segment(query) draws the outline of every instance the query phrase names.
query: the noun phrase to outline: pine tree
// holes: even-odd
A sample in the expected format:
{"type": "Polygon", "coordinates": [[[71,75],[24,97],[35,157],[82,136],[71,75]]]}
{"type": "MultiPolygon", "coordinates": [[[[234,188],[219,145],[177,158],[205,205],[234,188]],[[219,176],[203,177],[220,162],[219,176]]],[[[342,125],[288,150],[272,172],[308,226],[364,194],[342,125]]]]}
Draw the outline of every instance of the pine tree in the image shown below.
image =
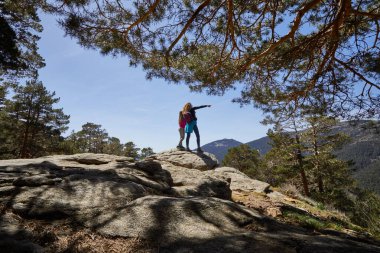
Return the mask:
{"type": "Polygon", "coordinates": [[[61,147],[62,153],[69,155],[73,154],[80,153],[77,140],[77,137],[74,130],[72,130],[70,134],[65,138],[61,144],[61,147]]]}
{"type": "Polygon", "coordinates": [[[375,0],[357,1],[320,0],[280,1],[228,1],[185,1],[181,0],[165,1],[136,1],[134,5],[117,0],[97,1],[70,0],[53,4],[50,9],[62,16],[62,24],[67,34],[78,39],[80,44],[88,48],[96,48],[105,54],[129,56],[132,65],[141,64],[148,73],[148,78],[161,77],[174,82],[185,81],[193,91],[205,91],[209,94],[222,94],[229,89],[243,87],[241,97],[235,101],[245,104],[252,102],[257,106],[265,108],[279,102],[284,106],[290,101],[302,104],[314,105],[314,101],[322,99],[328,104],[331,111],[342,116],[371,116],[380,114],[380,63],[378,42],[380,38],[380,29],[378,23],[380,16],[380,2],[375,0]]]}
{"type": "MultiPolygon", "coordinates": [[[[310,196],[309,181],[306,171],[307,166],[305,158],[305,147],[302,139],[304,134],[301,132],[307,128],[303,119],[302,111],[294,104],[290,104],[286,107],[272,109],[272,116],[267,116],[262,123],[267,124],[275,124],[274,131],[269,136],[272,140],[272,146],[273,152],[277,151],[284,154],[291,166],[289,169],[298,172],[300,178],[303,191],[306,196],[310,196]],[[279,150],[283,148],[283,151],[279,150]]],[[[272,154],[268,154],[269,157],[272,154]]]]}
{"type": "Polygon", "coordinates": [[[28,81],[25,86],[20,86],[16,88],[15,93],[11,100],[7,101],[4,109],[7,117],[12,126],[11,134],[9,140],[11,147],[11,151],[15,156],[23,158],[39,156],[53,152],[59,152],[59,145],[62,140],[61,133],[65,131],[69,122],[69,116],[65,115],[62,109],[58,109],[54,108],[55,104],[59,102],[59,98],[55,98],[55,92],[50,92],[44,87],[42,83],[36,80],[28,81]]]}
{"type": "Polygon", "coordinates": [[[269,183],[274,186],[278,186],[286,183],[290,183],[297,184],[294,179],[298,174],[295,165],[294,153],[294,149],[290,147],[294,146],[294,140],[290,134],[284,132],[278,131],[274,131],[269,129],[267,135],[270,139],[270,144],[272,147],[263,157],[261,170],[262,180],[269,183]]]}
{"type": "Polygon", "coordinates": [[[154,154],[155,154],[152,148],[148,147],[144,148],[142,148],[140,152],[139,159],[143,159],[154,154]]]}
{"type": "Polygon", "coordinates": [[[38,69],[44,66],[44,59],[37,53],[38,47],[37,43],[39,39],[37,33],[42,32],[42,27],[37,12],[39,6],[38,1],[22,1],[0,0],[0,80],[6,78],[11,81],[15,81],[15,78],[26,77],[35,77],[38,69]]]}
{"type": "Polygon", "coordinates": [[[75,153],[104,153],[108,138],[108,134],[104,128],[103,130],[101,125],[100,125],[89,122],[85,123],[87,124],[82,125],[82,129],[78,132],[74,132],[66,139],[73,144],[75,153]]]}
{"type": "Polygon", "coordinates": [[[355,199],[351,201],[352,205],[347,205],[344,207],[349,213],[351,217],[352,221],[361,226],[366,227],[374,234],[378,236],[380,235],[380,197],[376,193],[359,189],[356,189],[355,194],[355,199]]]}
{"type": "Polygon", "coordinates": [[[311,194],[315,197],[323,201],[334,200],[344,191],[353,184],[353,180],[350,175],[347,162],[337,159],[334,153],[344,144],[348,142],[348,137],[342,133],[334,132],[334,126],[339,122],[335,119],[330,117],[323,116],[323,108],[321,105],[319,111],[309,107],[300,108],[293,110],[294,106],[272,111],[272,117],[268,117],[263,123],[275,124],[275,131],[268,132],[268,136],[271,138],[272,146],[272,150],[267,153],[264,160],[265,169],[274,172],[277,185],[285,182],[284,177],[293,178],[293,174],[294,170],[300,173],[300,183],[295,182],[296,185],[302,184],[305,195],[310,196],[311,194]],[[289,111],[293,112],[291,117],[288,117],[289,111]]]}
{"type": "MultiPolygon", "coordinates": [[[[131,157],[135,160],[139,158],[139,153],[140,149],[131,141],[124,144],[122,144],[119,138],[114,137],[110,137],[105,129],[103,129],[101,125],[89,122],[85,123],[87,124],[82,125],[82,129],[77,132],[73,131],[66,139],[64,145],[64,149],[68,154],[83,153],[102,153],[123,156],[131,157]]],[[[142,154],[147,155],[153,154],[153,150],[150,148],[144,148],[142,154]]]]}
{"type": "Polygon", "coordinates": [[[269,172],[273,173],[272,178],[268,181],[276,185],[278,185],[287,181],[292,182],[297,185],[302,186],[304,194],[308,197],[310,195],[309,186],[309,180],[306,173],[307,163],[304,156],[305,147],[301,139],[302,135],[299,131],[294,118],[292,118],[290,122],[294,125],[289,129],[293,129],[292,133],[291,131],[286,132],[280,125],[275,126],[275,131],[269,131],[268,136],[271,140],[272,149],[264,156],[266,175],[269,172]]]}
{"type": "Polygon", "coordinates": [[[338,160],[333,153],[336,150],[346,142],[348,141],[348,136],[341,133],[333,133],[332,129],[338,122],[336,119],[318,115],[312,115],[305,119],[308,124],[308,128],[304,133],[304,142],[306,143],[308,155],[308,160],[311,166],[310,170],[312,173],[318,186],[318,190],[321,194],[326,190],[330,192],[349,185],[352,181],[349,176],[347,163],[338,160]],[[342,183],[346,180],[346,185],[342,183]],[[326,182],[330,182],[327,187],[326,182]],[[330,183],[335,182],[337,183],[330,183]]]}
{"type": "Polygon", "coordinates": [[[120,156],[123,155],[123,145],[118,138],[114,137],[109,137],[106,144],[104,149],[104,153],[109,154],[116,155],[120,156]]]}
{"type": "Polygon", "coordinates": [[[6,97],[7,93],[7,87],[2,85],[0,88],[0,159],[9,159],[17,157],[17,150],[15,141],[17,136],[17,132],[12,123],[12,121],[7,112],[5,107],[8,102],[6,97]]]}
{"type": "Polygon", "coordinates": [[[4,106],[5,101],[7,92],[7,87],[3,85],[0,85],[0,110],[1,112],[4,106]]]}
{"type": "Polygon", "coordinates": [[[136,147],[136,145],[131,141],[124,144],[124,148],[123,150],[124,156],[129,157],[130,157],[136,160],[138,157],[139,156],[138,153],[140,149],[136,147]]]}
{"type": "Polygon", "coordinates": [[[243,144],[236,147],[230,148],[224,158],[222,162],[223,166],[227,166],[235,168],[241,171],[251,177],[256,178],[258,177],[258,170],[260,158],[260,154],[257,150],[251,149],[249,145],[243,144]]]}

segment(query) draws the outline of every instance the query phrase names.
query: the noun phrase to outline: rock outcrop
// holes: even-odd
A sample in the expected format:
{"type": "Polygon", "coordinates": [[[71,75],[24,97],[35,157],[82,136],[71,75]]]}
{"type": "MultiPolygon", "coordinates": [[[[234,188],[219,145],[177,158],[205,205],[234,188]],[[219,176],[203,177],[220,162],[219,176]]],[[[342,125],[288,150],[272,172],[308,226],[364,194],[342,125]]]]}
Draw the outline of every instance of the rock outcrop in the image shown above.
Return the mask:
{"type": "Polygon", "coordinates": [[[107,252],[111,249],[103,246],[107,243],[113,247],[118,244],[120,249],[113,249],[112,252],[272,252],[380,252],[380,248],[376,243],[342,235],[323,234],[276,221],[266,216],[269,212],[249,203],[246,199],[262,196],[274,202],[278,202],[287,196],[271,192],[268,184],[252,179],[235,169],[225,167],[217,168],[217,161],[212,155],[178,151],[170,151],[151,156],[141,161],[135,162],[130,158],[99,154],[85,154],[52,156],[35,159],[0,160],[0,199],[1,203],[0,232],[0,252],[11,252],[82,252],[87,247],[92,252],[107,252]]]}
{"type": "Polygon", "coordinates": [[[190,169],[196,169],[202,171],[209,170],[218,166],[218,162],[215,156],[209,153],[196,153],[173,150],[167,152],[156,154],[150,157],[151,158],[161,162],[169,163],[173,165],[190,169]]]}
{"type": "Polygon", "coordinates": [[[209,175],[220,179],[227,180],[230,184],[230,189],[233,191],[252,191],[260,193],[266,193],[270,191],[270,185],[267,183],[253,179],[249,177],[235,168],[227,167],[221,167],[214,170],[206,172],[209,175]]]}

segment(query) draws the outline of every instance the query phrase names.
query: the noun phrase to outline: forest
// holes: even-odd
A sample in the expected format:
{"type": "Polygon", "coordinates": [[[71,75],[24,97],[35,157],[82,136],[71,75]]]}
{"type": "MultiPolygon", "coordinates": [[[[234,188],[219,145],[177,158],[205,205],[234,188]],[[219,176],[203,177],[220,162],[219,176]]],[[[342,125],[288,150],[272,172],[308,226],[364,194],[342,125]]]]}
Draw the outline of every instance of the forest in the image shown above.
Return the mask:
{"type": "Polygon", "coordinates": [[[140,149],[133,142],[121,143],[120,139],[109,135],[101,125],[89,122],[83,125],[81,130],[76,132],[72,131],[66,138],[62,135],[67,131],[70,117],[64,113],[62,108],[56,108],[59,99],[54,92],[50,92],[44,87],[42,83],[36,80],[32,80],[23,85],[18,86],[12,91],[13,97],[7,98],[6,86],[2,86],[2,94],[0,106],[0,159],[31,158],[57,154],[94,153],[101,153],[131,157],[136,160],[154,154],[152,148],[148,147],[140,149]]]}

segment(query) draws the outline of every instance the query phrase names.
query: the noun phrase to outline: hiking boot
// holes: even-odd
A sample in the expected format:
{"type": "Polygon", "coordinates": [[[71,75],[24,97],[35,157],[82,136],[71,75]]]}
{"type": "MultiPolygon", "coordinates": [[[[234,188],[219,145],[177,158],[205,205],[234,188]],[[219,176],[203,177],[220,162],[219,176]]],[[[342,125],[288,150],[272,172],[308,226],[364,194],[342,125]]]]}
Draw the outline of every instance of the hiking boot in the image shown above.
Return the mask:
{"type": "Polygon", "coordinates": [[[204,152],[201,148],[197,148],[197,152],[199,153],[203,153],[204,152]]]}
{"type": "Polygon", "coordinates": [[[179,145],[178,144],[177,149],[181,150],[185,150],[185,147],[181,146],[183,145],[179,145]]]}
{"type": "Polygon", "coordinates": [[[192,152],[190,148],[189,149],[187,146],[186,151],[191,152],[192,152]]]}

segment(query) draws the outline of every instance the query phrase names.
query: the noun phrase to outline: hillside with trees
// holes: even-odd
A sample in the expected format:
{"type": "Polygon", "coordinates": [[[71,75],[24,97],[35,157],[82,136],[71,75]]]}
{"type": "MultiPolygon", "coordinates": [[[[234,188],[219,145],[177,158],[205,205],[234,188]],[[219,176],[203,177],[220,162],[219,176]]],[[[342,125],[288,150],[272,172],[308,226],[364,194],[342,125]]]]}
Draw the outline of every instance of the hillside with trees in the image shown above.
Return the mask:
{"type": "MultiPolygon", "coordinates": [[[[379,196],[365,189],[364,182],[356,183],[355,172],[349,167],[350,163],[337,157],[336,151],[349,143],[348,131],[340,131],[336,120],[332,118],[314,115],[308,117],[304,115],[300,118],[295,115],[282,122],[277,121],[274,128],[268,132],[271,149],[261,157],[258,151],[245,144],[229,149],[223,160],[222,165],[236,168],[253,178],[266,182],[275,187],[317,200],[325,205],[333,206],[347,214],[360,225],[370,228],[373,232],[377,233],[380,222],[378,218],[380,213],[379,196]]],[[[375,176],[365,168],[360,176],[375,176]]],[[[372,183],[379,181],[375,178],[365,178],[372,183]]],[[[345,122],[342,127],[347,126],[349,122],[345,122]]],[[[361,136],[356,136],[358,141],[361,136]]],[[[275,117],[269,120],[276,120],[275,117]]],[[[374,170],[378,172],[378,168],[374,170]]]]}
{"type": "MultiPolygon", "coordinates": [[[[367,121],[348,121],[340,122],[331,128],[331,133],[345,133],[349,138],[344,144],[335,150],[333,152],[338,158],[347,162],[351,173],[362,188],[372,190],[380,194],[380,171],[379,167],[380,153],[380,135],[378,130],[379,122],[377,121],[367,121]]],[[[272,146],[270,137],[266,136],[256,140],[246,143],[252,150],[258,150],[262,156],[268,153],[272,146]]],[[[217,151],[219,161],[222,162],[224,157],[229,149],[237,146],[231,146],[217,151]]],[[[214,151],[208,148],[210,144],[207,144],[202,147],[206,152],[214,153],[214,151]]]]}
{"type": "MultiPolygon", "coordinates": [[[[379,121],[355,121],[351,122],[345,121],[347,122],[341,122],[331,128],[330,132],[335,134],[340,133],[346,134],[349,139],[341,146],[333,151],[334,155],[338,158],[348,163],[351,173],[358,183],[362,188],[372,190],[380,194],[380,181],[379,166],[378,166],[380,158],[380,135],[378,131],[379,121]]],[[[267,143],[268,148],[270,149],[270,137],[265,137],[258,142],[254,141],[249,142],[251,148],[262,147],[263,142],[267,143]]]]}
{"type": "Polygon", "coordinates": [[[70,135],[66,138],[63,144],[65,148],[65,153],[68,154],[85,153],[108,154],[120,156],[124,156],[132,158],[135,160],[142,159],[146,157],[154,154],[152,148],[148,147],[140,149],[134,143],[130,141],[125,143],[121,143],[120,139],[116,137],[110,137],[105,128],[104,130],[101,125],[88,122],[86,124],[82,125],[82,129],[78,132],[72,131],[70,135]]]}

